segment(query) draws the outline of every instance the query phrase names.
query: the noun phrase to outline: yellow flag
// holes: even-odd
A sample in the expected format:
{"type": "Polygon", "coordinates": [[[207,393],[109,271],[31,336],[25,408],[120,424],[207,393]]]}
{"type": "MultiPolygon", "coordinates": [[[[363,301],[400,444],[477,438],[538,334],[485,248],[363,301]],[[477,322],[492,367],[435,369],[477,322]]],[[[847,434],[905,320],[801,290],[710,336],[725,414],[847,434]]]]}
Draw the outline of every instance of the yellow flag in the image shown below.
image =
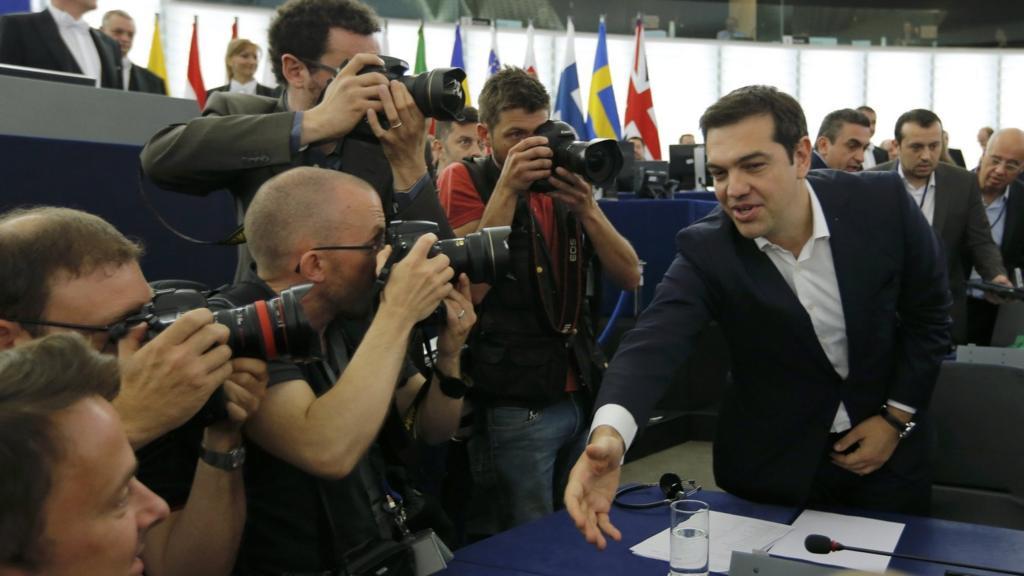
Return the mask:
{"type": "Polygon", "coordinates": [[[164,81],[165,91],[168,91],[168,86],[167,75],[164,56],[161,39],[160,30],[159,13],[155,17],[155,22],[148,65],[147,68],[164,81]]]}

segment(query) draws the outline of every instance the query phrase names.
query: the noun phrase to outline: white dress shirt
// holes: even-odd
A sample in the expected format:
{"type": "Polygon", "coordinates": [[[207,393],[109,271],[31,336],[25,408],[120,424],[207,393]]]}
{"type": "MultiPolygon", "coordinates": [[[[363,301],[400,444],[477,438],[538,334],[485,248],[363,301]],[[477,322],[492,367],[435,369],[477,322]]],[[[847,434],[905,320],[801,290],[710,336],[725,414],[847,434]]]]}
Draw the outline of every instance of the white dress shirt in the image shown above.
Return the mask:
{"type": "Polygon", "coordinates": [[[868,170],[876,166],[876,161],[874,155],[874,151],[876,148],[874,145],[869,143],[869,145],[864,153],[864,160],[862,165],[864,170],[868,170]]]}
{"type": "Polygon", "coordinates": [[[102,66],[98,50],[92,38],[89,25],[82,19],[75,20],[70,14],[51,5],[47,8],[56,22],[60,35],[84,75],[95,79],[97,87],[101,85],[102,66]]]}
{"type": "Polygon", "coordinates": [[[126,55],[122,60],[123,91],[130,91],[130,75],[131,69],[133,65],[126,55]]]}
{"type": "Polygon", "coordinates": [[[229,92],[236,93],[240,93],[252,95],[256,95],[257,85],[257,81],[254,79],[245,83],[240,83],[233,79],[229,83],[229,92]]]}
{"type": "MultiPolygon", "coordinates": [[[[811,204],[813,224],[812,234],[797,256],[762,237],[753,239],[759,249],[767,255],[808,314],[821,347],[837,374],[845,380],[849,373],[848,345],[845,320],[830,243],[830,233],[825,215],[810,183],[805,181],[811,204]]],[[[599,408],[594,417],[591,432],[599,426],[608,425],[616,429],[623,438],[627,450],[636,436],[637,425],[632,415],[622,405],[608,404],[599,408]]],[[[851,422],[844,405],[840,402],[830,432],[844,432],[851,428],[851,422]]],[[[891,400],[887,402],[894,407],[913,413],[914,409],[891,400]]]]}
{"type": "Polygon", "coordinates": [[[915,188],[906,178],[902,169],[902,165],[898,162],[898,171],[901,178],[907,191],[913,198],[915,202],[923,212],[930,226],[933,222],[934,213],[935,207],[935,171],[932,172],[927,183],[919,188],[915,188]]]}

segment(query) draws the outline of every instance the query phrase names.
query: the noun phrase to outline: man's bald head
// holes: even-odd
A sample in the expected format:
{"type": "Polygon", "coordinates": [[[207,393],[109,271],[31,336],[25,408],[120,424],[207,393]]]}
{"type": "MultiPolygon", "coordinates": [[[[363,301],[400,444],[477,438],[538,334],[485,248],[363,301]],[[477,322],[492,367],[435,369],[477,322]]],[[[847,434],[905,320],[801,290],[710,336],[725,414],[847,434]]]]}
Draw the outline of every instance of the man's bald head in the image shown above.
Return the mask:
{"type": "Polygon", "coordinates": [[[1016,128],[1006,128],[996,132],[990,137],[978,171],[979,185],[983,191],[990,193],[1001,193],[1015,179],[1019,176],[1024,168],[1024,131],[1016,128]]]}
{"type": "Polygon", "coordinates": [[[257,193],[246,214],[245,225],[248,247],[263,278],[275,278],[288,274],[294,267],[300,254],[316,245],[335,243],[338,236],[354,225],[383,214],[378,194],[366,181],[341,172],[309,167],[299,167],[280,174],[264,183],[257,193]]]}

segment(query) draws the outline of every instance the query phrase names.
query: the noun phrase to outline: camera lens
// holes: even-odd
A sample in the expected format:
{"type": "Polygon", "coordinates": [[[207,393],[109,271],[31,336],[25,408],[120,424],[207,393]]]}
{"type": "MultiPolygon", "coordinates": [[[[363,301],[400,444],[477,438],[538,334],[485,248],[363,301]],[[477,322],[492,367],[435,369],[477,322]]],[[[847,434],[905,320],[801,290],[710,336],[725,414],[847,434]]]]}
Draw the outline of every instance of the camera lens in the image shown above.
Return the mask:
{"type": "Polygon", "coordinates": [[[268,360],[285,359],[298,362],[321,357],[319,338],[308,322],[302,308],[301,300],[313,285],[305,284],[284,290],[278,297],[236,308],[214,312],[215,321],[229,328],[228,344],[234,357],[250,357],[268,360]]]}
{"type": "Polygon", "coordinates": [[[399,79],[407,88],[411,94],[417,106],[424,115],[444,121],[461,120],[465,102],[465,98],[462,88],[462,81],[467,76],[461,68],[439,68],[414,76],[404,76],[399,79]]]}
{"type": "Polygon", "coordinates": [[[463,238],[438,241],[436,246],[439,251],[447,255],[456,274],[466,273],[471,282],[493,284],[504,275],[508,268],[509,260],[508,237],[510,233],[510,226],[483,228],[479,232],[468,234],[463,238]]]}

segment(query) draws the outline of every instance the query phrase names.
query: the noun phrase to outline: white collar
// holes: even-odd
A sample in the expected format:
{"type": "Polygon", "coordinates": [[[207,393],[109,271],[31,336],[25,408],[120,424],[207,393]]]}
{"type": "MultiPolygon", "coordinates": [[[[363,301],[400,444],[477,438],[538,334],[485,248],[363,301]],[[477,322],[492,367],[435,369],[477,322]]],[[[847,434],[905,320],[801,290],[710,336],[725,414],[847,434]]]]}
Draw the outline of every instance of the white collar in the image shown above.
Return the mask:
{"type": "MultiPolygon", "coordinates": [[[[814,190],[809,181],[805,179],[804,180],[810,200],[812,212],[812,234],[810,239],[816,240],[830,238],[830,231],[823,210],[814,190]]],[[[757,237],[754,240],[759,249],[763,251],[773,246],[779,247],[763,237],[757,237]]]]}
{"type": "Polygon", "coordinates": [[[52,5],[47,7],[59,28],[74,29],[82,30],[88,32],[90,28],[89,24],[80,18],[76,19],[66,12],[52,5]]]}
{"type": "Polygon", "coordinates": [[[236,91],[239,89],[255,92],[257,82],[254,77],[251,81],[245,83],[241,83],[234,79],[231,79],[229,85],[229,91],[236,91]]]}

